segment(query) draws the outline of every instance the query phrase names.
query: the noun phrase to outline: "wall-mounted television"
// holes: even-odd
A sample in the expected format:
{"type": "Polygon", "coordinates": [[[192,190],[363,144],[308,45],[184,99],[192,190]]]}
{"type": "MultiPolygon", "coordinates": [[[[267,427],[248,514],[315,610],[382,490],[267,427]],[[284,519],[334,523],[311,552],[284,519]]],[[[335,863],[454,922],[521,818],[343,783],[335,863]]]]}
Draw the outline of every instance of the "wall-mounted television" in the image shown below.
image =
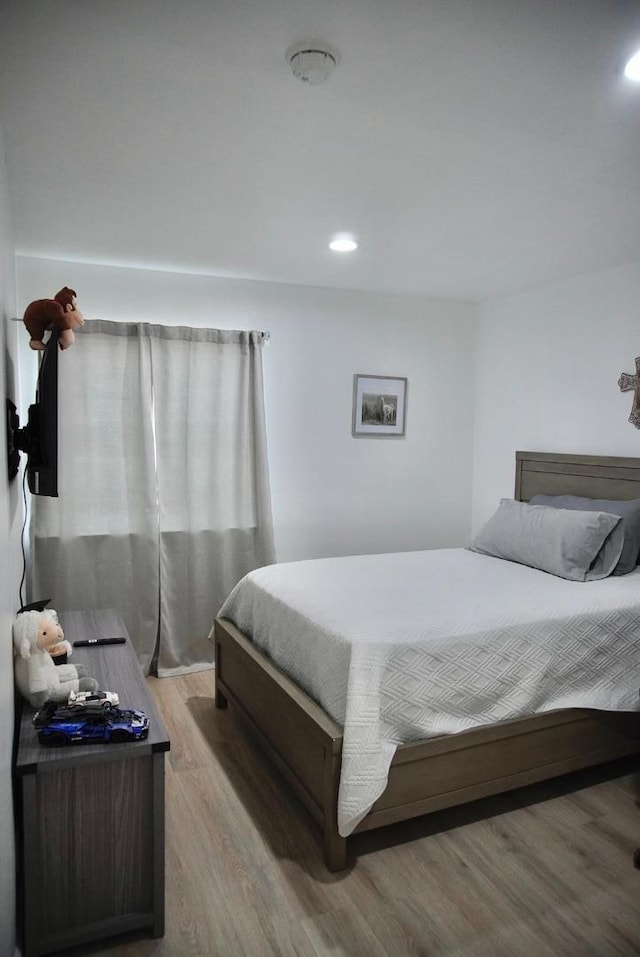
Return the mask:
{"type": "Polygon", "coordinates": [[[7,434],[9,479],[14,478],[18,471],[21,451],[27,455],[26,474],[29,490],[35,495],[58,497],[58,329],[53,329],[40,358],[35,401],[29,408],[27,426],[20,428],[18,415],[14,404],[7,398],[7,434]]]}

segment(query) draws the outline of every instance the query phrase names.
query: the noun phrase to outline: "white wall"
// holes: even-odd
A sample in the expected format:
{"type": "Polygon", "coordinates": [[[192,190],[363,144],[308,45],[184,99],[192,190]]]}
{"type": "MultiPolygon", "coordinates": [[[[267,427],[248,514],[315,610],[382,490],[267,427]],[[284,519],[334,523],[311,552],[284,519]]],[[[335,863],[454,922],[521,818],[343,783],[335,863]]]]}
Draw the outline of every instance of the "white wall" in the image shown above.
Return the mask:
{"type": "Polygon", "coordinates": [[[640,262],[624,267],[576,279],[521,296],[485,304],[480,309],[476,342],[474,465],[473,490],[473,529],[477,529],[494,511],[500,497],[514,495],[514,450],[561,451],[574,453],[640,456],[640,431],[627,422],[632,403],[632,393],[620,393],[617,383],[621,372],[635,372],[634,358],[640,354],[640,262]]]}
{"type": "Polygon", "coordinates": [[[266,413],[277,555],[280,561],[329,555],[450,546],[467,543],[470,528],[472,421],[471,392],[474,306],[466,304],[374,295],[315,288],[54,261],[18,257],[17,268],[20,313],[31,300],[52,295],[64,284],[77,290],[79,305],[88,320],[99,318],[269,330],[272,338],[264,353],[266,413]],[[353,373],[408,376],[407,434],[405,439],[353,439],[351,433],[353,373]]]}
{"type": "MultiPolygon", "coordinates": [[[[14,699],[12,633],[12,619],[19,605],[18,599],[19,581],[21,576],[20,535],[22,516],[22,501],[18,479],[8,486],[6,448],[3,426],[0,442],[1,451],[0,458],[0,957],[13,955],[15,947],[15,893],[14,838],[11,759],[12,755],[12,730],[14,722],[14,699]]],[[[17,326],[9,320],[15,313],[14,252],[10,224],[11,218],[2,133],[0,129],[0,355],[0,398],[3,404],[6,396],[16,400],[18,390],[17,371],[17,326]]]]}

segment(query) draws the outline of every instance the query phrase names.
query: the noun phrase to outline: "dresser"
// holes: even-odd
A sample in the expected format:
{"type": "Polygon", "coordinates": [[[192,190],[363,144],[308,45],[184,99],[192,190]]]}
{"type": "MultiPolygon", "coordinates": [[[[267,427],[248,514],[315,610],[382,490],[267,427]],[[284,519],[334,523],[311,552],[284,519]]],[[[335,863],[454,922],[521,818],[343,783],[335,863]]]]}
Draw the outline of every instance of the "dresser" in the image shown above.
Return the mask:
{"type": "Polygon", "coordinates": [[[51,747],[40,745],[32,720],[34,711],[25,701],[20,721],[15,766],[17,839],[18,921],[25,957],[34,957],[122,933],[144,930],[156,938],[164,934],[164,792],[165,754],[170,745],[162,719],[150,695],[127,631],[117,611],[106,610],[59,613],[67,641],[125,636],[126,643],[75,648],[69,663],[84,663],[102,690],[118,692],[121,707],[144,711],[151,721],[147,740],[122,743],[96,743],[51,747]]]}

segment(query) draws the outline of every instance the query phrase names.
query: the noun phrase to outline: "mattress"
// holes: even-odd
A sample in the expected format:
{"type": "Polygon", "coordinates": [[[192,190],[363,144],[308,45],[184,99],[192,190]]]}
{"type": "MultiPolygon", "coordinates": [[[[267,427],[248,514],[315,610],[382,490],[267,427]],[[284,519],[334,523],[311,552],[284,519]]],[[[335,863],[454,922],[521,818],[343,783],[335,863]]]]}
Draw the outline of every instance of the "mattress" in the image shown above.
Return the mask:
{"type": "Polygon", "coordinates": [[[637,711],[640,664],[640,568],[628,575],[590,582],[571,582],[522,565],[460,549],[449,549],[324,559],[272,565],[249,573],[234,589],[220,610],[343,727],[343,753],[338,805],[338,830],[343,837],[351,833],[385,788],[391,761],[398,745],[557,709],[578,708],[637,711]]]}

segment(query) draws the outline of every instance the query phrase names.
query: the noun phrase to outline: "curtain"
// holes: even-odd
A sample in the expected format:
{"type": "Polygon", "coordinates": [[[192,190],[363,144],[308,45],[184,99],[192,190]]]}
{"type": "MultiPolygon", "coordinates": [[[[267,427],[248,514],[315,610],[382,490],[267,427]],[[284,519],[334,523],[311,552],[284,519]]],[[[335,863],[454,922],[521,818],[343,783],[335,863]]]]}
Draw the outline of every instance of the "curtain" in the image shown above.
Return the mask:
{"type": "Polygon", "coordinates": [[[58,409],[59,440],[58,455],[59,498],[31,497],[32,599],[50,597],[56,610],[115,607],[122,613],[144,669],[148,671],[157,641],[159,561],[153,430],[150,409],[151,361],[139,325],[95,322],[89,332],[59,356],[58,409]]]}
{"type": "Polygon", "coordinates": [[[208,637],[213,619],[231,588],[250,569],[274,562],[274,552],[263,401],[261,333],[154,326],[151,341],[156,438],[160,563],[160,623],[158,675],[165,675],[196,668],[213,659],[208,637]]]}
{"type": "Polygon", "coordinates": [[[59,499],[32,497],[32,596],[51,597],[56,609],[113,607],[121,611],[142,666],[163,676],[212,666],[214,656],[206,635],[227,593],[248,570],[275,561],[264,418],[261,334],[90,320],[79,332],[75,346],[60,355],[59,394],[59,499]]]}

